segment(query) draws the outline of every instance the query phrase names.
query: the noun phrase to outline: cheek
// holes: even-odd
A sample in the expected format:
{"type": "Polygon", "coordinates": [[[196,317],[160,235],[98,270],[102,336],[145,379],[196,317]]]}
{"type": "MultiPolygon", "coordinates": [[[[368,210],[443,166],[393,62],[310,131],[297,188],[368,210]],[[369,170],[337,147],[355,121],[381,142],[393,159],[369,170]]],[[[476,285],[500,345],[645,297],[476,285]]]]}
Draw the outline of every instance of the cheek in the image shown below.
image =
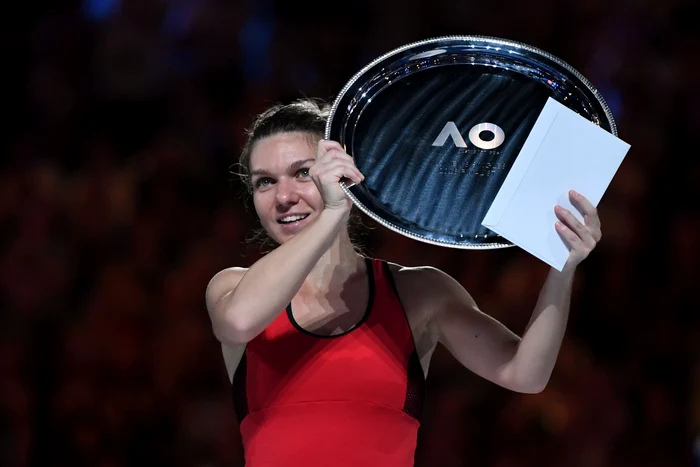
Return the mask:
{"type": "Polygon", "coordinates": [[[306,183],[303,192],[303,196],[307,203],[311,204],[315,206],[323,205],[323,201],[320,193],[314,183],[306,183]]]}
{"type": "Polygon", "coordinates": [[[268,204],[269,206],[268,196],[265,197],[266,193],[261,193],[257,192],[253,194],[253,202],[256,213],[261,220],[265,220],[266,214],[269,209],[268,204]]]}

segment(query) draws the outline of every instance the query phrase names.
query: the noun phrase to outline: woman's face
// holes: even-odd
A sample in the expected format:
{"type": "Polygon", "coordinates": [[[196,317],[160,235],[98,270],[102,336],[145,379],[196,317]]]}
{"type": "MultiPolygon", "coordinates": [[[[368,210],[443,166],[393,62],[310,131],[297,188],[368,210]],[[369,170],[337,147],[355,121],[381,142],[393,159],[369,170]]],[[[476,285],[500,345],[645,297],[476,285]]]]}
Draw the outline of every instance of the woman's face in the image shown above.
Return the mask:
{"type": "Polygon", "coordinates": [[[294,132],[276,134],[256,142],[251,152],[250,161],[250,171],[254,205],[263,227],[272,238],[280,244],[287,241],[312,222],[323,210],[324,204],[319,191],[309,175],[309,169],[316,160],[316,147],[311,143],[313,136],[306,133],[294,132]]]}

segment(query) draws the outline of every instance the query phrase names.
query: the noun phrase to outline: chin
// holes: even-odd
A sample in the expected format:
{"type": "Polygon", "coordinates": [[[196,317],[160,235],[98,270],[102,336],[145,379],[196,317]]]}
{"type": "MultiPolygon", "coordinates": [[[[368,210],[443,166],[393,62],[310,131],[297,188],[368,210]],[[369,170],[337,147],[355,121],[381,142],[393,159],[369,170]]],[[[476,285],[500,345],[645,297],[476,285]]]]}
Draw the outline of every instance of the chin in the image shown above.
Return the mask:
{"type": "Polygon", "coordinates": [[[281,245],[282,244],[293,238],[293,234],[292,236],[281,234],[280,232],[276,231],[272,234],[268,234],[275,242],[281,245]]]}

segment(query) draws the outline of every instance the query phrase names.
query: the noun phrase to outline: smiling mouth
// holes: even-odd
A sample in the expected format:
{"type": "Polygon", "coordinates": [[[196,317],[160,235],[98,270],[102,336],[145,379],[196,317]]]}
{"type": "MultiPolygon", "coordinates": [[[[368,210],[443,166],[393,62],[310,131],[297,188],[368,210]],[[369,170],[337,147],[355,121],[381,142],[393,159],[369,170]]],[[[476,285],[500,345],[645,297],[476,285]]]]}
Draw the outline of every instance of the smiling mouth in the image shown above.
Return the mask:
{"type": "Polygon", "coordinates": [[[295,215],[287,216],[283,218],[278,220],[278,223],[283,224],[288,224],[300,221],[308,217],[309,213],[304,215],[295,215]]]}

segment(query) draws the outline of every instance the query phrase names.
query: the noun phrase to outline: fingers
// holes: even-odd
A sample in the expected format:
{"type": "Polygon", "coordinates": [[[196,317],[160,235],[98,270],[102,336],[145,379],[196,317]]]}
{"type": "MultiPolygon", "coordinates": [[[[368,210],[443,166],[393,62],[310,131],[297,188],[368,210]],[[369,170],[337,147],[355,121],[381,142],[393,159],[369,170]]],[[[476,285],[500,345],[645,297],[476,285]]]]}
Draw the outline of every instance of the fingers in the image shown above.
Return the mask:
{"type": "Polygon", "coordinates": [[[602,236],[600,231],[601,229],[600,221],[596,207],[585,197],[581,194],[575,191],[571,190],[569,194],[570,199],[574,207],[583,215],[584,221],[590,232],[596,242],[600,241],[602,236]]]}
{"type": "Polygon", "coordinates": [[[582,249],[583,243],[581,239],[577,234],[561,221],[556,221],[555,226],[556,230],[560,236],[564,241],[567,245],[571,251],[574,251],[582,249]]]}
{"type": "Polygon", "coordinates": [[[322,163],[320,164],[326,163],[330,161],[337,160],[343,160],[349,163],[354,165],[354,159],[349,155],[343,151],[335,149],[331,149],[331,150],[324,153],[321,157],[317,159],[317,163],[322,163]]]}
{"type": "Polygon", "coordinates": [[[352,157],[346,153],[343,147],[337,141],[321,140],[318,146],[316,164],[316,172],[321,173],[328,169],[336,171],[336,175],[342,174],[341,180],[344,177],[356,183],[361,183],[365,177],[357,168],[352,157]],[[341,161],[346,165],[337,165],[337,161],[341,161]]]}
{"type": "Polygon", "coordinates": [[[317,147],[317,161],[327,156],[327,152],[328,153],[332,151],[337,151],[343,154],[346,154],[345,148],[338,143],[338,142],[330,140],[320,140],[317,147]]]}
{"type": "Polygon", "coordinates": [[[354,165],[345,161],[337,160],[332,162],[327,165],[327,169],[328,171],[339,175],[339,182],[342,178],[346,178],[357,184],[361,183],[364,179],[364,177],[354,165]]]}
{"type": "Polygon", "coordinates": [[[338,158],[324,162],[315,164],[310,169],[310,175],[322,183],[325,181],[331,181],[336,183],[345,178],[357,184],[361,183],[364,177],[354,165],[354,164],[343,159],[338,158]]]}
{"type": "Polygon", "coordinates": [[[321,140],[318,147],[317,154],[317,161],[322,162],[329,159],[338,158],[344,159],[354,164],[354,160],[344,149],[340,144],[334,141],[321,140]]]}
{"type": "Polygon", "coordinates": [[[570,211],[559,205],[555,206],[555,214],[559,220],[555,224],[555,228],[562,239],[568,246],[571,252],[566,264],[571,264],[575,266],[587,257],[601,239],[600,220],[598,216],[597,209],[582,195],[572,190],[569,194],[572,205],[582,214],[584,221],[583,223],[570,211]]]}
{"type": "Polygon", "coordinates": [[[560,222],[576,235],[577,239],[590,246],[594,246],[596,242],[586,226],[581,223],[569,210],[557,205],[555,208],[555,215],[559,218],[560,222]]]}

